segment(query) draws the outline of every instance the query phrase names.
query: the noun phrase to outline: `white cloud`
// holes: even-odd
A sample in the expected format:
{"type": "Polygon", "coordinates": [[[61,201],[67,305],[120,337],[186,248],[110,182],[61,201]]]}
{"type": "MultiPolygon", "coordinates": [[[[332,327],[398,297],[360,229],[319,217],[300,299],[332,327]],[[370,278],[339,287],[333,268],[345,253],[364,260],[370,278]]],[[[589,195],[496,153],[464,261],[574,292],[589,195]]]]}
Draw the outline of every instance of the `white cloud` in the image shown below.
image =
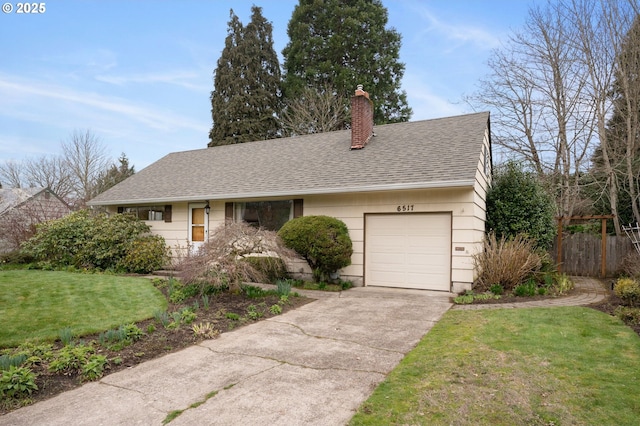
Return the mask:
{"type": "Polygon", "coordinates": [[[210,85],[200,84],[192,82],[202,78],[202,73],[194,71],[172,71],[174,72],[157,73],[122,75],[97,75],[94,79],[107,83],[122,86],[133,83],[137,84],[141,83],[146,84],[161,83],[174,85],[198,92],[207,92],[211,90],[210,85]]]}
{"type": "Polygon", "coordinates": [[[465,112],[463,105],[454,103],[453,101],[435,93],[429,85],[424,82],[419,75],[408,73],[403,80],[403,88],[407,93],[408,103],[411,107],[413,111],[412,121],[458,115],[465,112]]]}
{"type": "Polygon", "coordinates": [[[472,44],[477,48],[484,50],[500,47],[500,38],[496,35],[485,29],[472,24],[448,23],[436,16],[430,9],[419,3],[413,3],[412,8],[419,16],[425,20],[427,27],[422,32],[422,34],[430,33],[434,32],[441,35],[446,39],[456,43],[448,48],[452,51],[462,45],[468,44],[472,44]]]}
{"type": "MultiPolygon", "coordinates": [[[[28,80],[0,74],[0,97],[13,100],[13,105],[4,105],[2,113],[8,115],[25,119],[29,114],[29,105],[37,105],[41,110],[44,106],[42,98],[57,101],[48,107],[60,114],[60,109],[77,107],[90,109],[103,114],[108,113],[141,123],[153,129],[163,131],[174,131],[178,129],[187,129],[201,131],[206,131],[208,124],[198,122],[171,112],[165,112],[147,106],[137,105],[128,100],[89,92],[83,92],[65,87],[41,83],[35,80],[28,80]],[[24,112],[14,106],[27,108],[24,112]]],[[[48,114],[38,114],[39,120],[47,120],[48,114]]]]}

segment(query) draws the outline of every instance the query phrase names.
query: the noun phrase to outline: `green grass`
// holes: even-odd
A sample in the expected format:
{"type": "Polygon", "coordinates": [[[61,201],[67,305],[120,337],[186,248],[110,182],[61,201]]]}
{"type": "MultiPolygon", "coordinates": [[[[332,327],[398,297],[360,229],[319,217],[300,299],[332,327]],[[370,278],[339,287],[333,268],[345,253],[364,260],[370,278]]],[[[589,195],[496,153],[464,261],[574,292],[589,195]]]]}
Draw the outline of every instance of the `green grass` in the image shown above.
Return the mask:
{"type": "Polygon", "coordinates": [[[640,414],[640,337],[617,319],[589,308],[567,307],[563,308],[509,309],[448,312],[362,405],[350,425],[426,424],[431,425],[637,425],[640,414]]]}
{"type": "Polygon", "coordinates": [[[99,332],[124,324],[138,321],[153,317],[155,311],[166,309],[167,303],[165,298],[151,283],[148,279],[109,275],[85,274],[51,271],[19,270],[0,271],[0,347],[12,347],[27,341],[52,341],[56,339],[60,330],[69,327],[76,336],[99,332]]]}

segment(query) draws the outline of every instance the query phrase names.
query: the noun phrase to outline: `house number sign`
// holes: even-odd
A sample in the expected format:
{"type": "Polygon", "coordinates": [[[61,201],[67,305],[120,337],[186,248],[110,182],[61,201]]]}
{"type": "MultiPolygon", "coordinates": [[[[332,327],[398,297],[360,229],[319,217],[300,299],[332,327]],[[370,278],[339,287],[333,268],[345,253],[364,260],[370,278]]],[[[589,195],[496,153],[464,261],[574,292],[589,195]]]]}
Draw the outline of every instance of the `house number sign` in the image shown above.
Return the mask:
{"type": "Polygon", "coordinates": [[[398,205],[397,207],[397,211],[400,212],[404,212],[413,211],[414,209],[414,205],[398,205]]]}

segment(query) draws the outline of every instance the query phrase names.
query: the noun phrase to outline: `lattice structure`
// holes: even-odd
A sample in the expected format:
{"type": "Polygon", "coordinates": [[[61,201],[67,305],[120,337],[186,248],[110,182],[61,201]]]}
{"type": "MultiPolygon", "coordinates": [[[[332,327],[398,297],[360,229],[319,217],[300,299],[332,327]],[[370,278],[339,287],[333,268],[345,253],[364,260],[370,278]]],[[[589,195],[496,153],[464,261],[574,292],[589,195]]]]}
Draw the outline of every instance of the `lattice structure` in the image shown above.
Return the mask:
{"type": "Polygon", "coordinates": [[[640,227],[637,222],[635,225],[629,224],[631,225],[625,226],[623,224],[623,229],[630,239],[639,255],[640,253],[640,227]]]}

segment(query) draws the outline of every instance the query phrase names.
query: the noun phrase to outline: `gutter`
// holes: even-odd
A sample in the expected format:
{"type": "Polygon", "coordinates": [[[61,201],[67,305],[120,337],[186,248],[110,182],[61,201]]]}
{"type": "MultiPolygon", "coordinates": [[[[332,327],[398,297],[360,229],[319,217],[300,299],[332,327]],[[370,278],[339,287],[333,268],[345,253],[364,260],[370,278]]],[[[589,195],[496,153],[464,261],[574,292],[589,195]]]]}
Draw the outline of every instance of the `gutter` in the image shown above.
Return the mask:
{"type": "Polygon", "coordinates": [[[352,193],[423,189],[454,188],[474,187],[475,180],[457,180],[451,181],[423,182],[364,186],[352,187],[330,188],[322,188],[296,192],[295,190],[281,191],[240,193],[216,194],[205,194],[187,197],[181,196],[154,198],[124,199],[89,201],[86,205],[93,206],[124,205],[158,203],[199,201],[208,200],[212,201],[217,200],[226,200],[260,198],[287,197],[299,197],[307,195],[322,195],[352,193]]]}

